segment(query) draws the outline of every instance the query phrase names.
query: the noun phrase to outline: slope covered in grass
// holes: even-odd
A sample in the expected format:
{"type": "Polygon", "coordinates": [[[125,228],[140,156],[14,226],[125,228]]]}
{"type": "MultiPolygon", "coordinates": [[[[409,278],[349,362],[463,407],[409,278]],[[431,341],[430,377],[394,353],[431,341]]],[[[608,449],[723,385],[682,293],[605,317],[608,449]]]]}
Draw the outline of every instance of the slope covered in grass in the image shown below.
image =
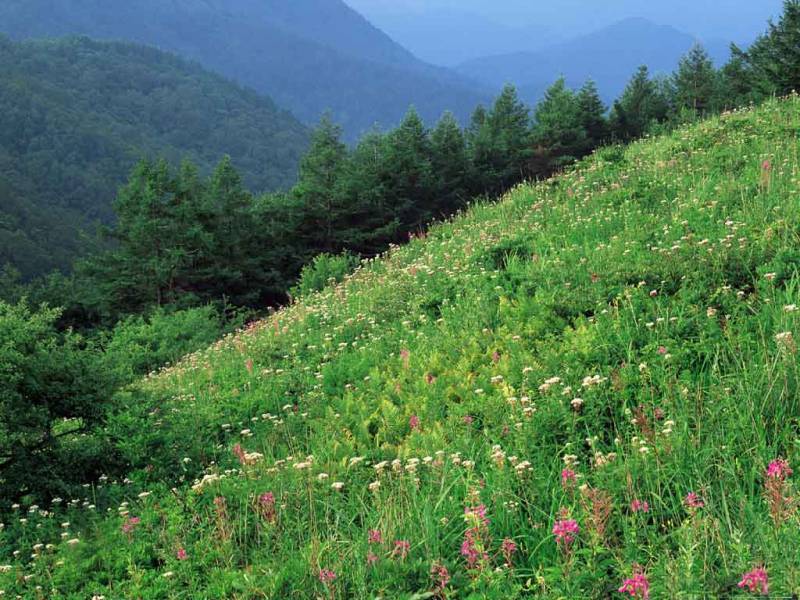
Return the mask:
{"type": "Polygon", "coordinates": [[[82,496],[45,509],[20,506],[0,534],[0,587],[9,596],[61,598],[402,598],[619,597],[624,580],[638,597],[720,597],[765,584],[776,594],[788,594],[800,587],[800,556],[791,550],[800,531],[793,498],[800,448],[797,347],[800,228],[798,141],[800,99],[795,97],[748,112],[729,114],[655,140],[604,150],[569,173],[544,183],[519,187],[497,204],[482,205],[362,268],[344,283],[311,297],[126,392],[108,429],[126,459],[139,466],[125,483],[95,482],[82,496]]]}

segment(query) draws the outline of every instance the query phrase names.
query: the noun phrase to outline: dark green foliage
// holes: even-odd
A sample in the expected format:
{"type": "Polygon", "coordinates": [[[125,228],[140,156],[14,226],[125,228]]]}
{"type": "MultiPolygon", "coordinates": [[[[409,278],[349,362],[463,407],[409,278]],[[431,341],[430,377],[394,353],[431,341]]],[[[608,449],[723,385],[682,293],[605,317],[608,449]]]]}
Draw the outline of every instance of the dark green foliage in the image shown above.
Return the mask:
{"type": "Polygon", "coordinates": [[[31,310],[24,304],[10,305],[0,301],[0,490],[5,498],[15,498],[27,493],[46,494],[61,493],[72,469],[83,471],[91,466],[70,463],[75,456],[68,449],[84,434],[93,432],[104,420],[113,381],[109,373],[101,368],[99,352],[73,333],[59,334],[54,325],[60,311],[53,309],[31,310]]]}
{"type": "Polygon", "coordinates": [[[290,115],[278,109],[272,102],[189,63],[155,49],[127,44],[95,42],[85,38],[17,43],[0,39],[0,236],[0,264],[13,263],[26,279],[56,268],[65,269],[80,251],[94,247],[80,240],[78,230],[97,220],[108,222],[112,219],[111,200],[132,166],[139,158],[161,156],[176,164],[185,157],[197,164],[200,172],[207,175],[222,155],[228,153],[244,175],[245,185],[256,190],[283,188],[292,185],[299,159],[307,144],[307,130],[290,115]]]}
{"type": "Polygon", "coordinates": [[[628,84],[620,99],[615,102],[611,114],[611,125],[614,135],[621,140],[630,140],[640,137],[645,134],[651,125],[665,119],[667,115],[668,107],[667,100],[658,82],[651,80],[647,66],[641,66],[628,84]]]}
{"type": "Polygon", "coordinates": [[[538,170],[549,172],[573,161],[583,155],[587,146],[587,132],[583,124],[581,107],[575,94],[567,86],[562,77],[548,89],[543,100],[537,106],[534,113],[533,141],[537,149],[536,164],[538,170]]]}
{"type": "Polygon", "coordinates": [[[609,125],[606,117],[607,109],[601,99],[596,83],[592,80],[588,80],[579,91],[577,95],[577,101],[579,113],[579,121],[585,133],[585,143],[580,154],[587,154],[607,141],[609,137],[609,125]]]}
{"type": "Polygon", "coordinates": [[[673,92],[673,110],[678,113],[682,111],[690,111],[698,115],[704,115],[716,110],[719,100],[718,76],[711,59],[706,50],[697,43],[681,60],[672,78],[673,92]]]}
{"type": "Polygon", "coordinates": [[[783,14],[777,23],[770,23],[767,32],[759,37],[746,51],[733,46],[734,56],[731,68],[726,71],[732,87],[738,91],[744,89],[743,100],[759,100],[775,95],[784,95],[800,88],[800,0],[785,0],[783,14]]]}
{"type": "Polygon", "coordinates": [[[310,263],[303,267],[298,283],[291,288],[290,294],[292,298],[299,299],[307,296],[314,292],[320,291],[330,284],[341,282],[346,276],[354,271],[359,263],[359,258],[351,253],[346,252],[337,255],[321,254],[315,257],[310,263]]]}
{"type": "Polygon", "coordinates": [[[470,155],[473,169],[478,173],[476,189],[477,193],[493,196],[510,187],[524,178],[528,160],[531,154],[530,134],[529,130],[530,120],[529,109],[519,99],[516,89],[511,85],[506,85],[496,100],[491,110],[485,114],[481,108],[473,115],[470,134],[470,155]]]}
{"type": "Polygon", "coordinates": [[[431,163],[437,185],[432,195],[436,200],[438,214],[432,216],[449,215],[465,205],[470,196],[468,187],[469,183],[467,176],[469,170],[469,166],[465,136],[452,113],[446,112],[431,133],[431,163]]]}

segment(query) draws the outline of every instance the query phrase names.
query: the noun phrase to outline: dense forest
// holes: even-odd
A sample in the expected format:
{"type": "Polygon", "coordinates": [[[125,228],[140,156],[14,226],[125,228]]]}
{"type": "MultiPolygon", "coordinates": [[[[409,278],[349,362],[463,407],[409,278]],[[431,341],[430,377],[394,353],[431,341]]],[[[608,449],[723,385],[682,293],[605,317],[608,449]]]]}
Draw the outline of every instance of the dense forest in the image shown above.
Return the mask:
{"type": "Polygon", "coordinates": [[[26,277],[43,274],[55,268],[67,268],[80,248],[78,229],[98,220],[109,223],[113,216],[111,201],[137,159],[159,156],[176,163],[185,158],[192,161],[201,173],[208,175],[223,154],[229,154],[249,187],[255,190],[287,189],[295,181],[297,164],[308,143],[308,131],[297,120],[267,99],[185,61],[155,49],[124,43],[103,43],[84,38],[16,43],[0,36],[0,230],[0,264],[11,263],[26,277]]]}
{"type": "Polygon", "coordinates": [[[0,4],[0,30],[16,39],[81,33],[98,39],[122,39],[152,45],[181,55],[268,96],[307,123],[314,123],[324,111],[330,109],[336,121],[342,125],[347,142],[352,142],[378,122],[384,127],[396,125],[409,105],[414,104],[426,122],[432,124],[445,109],[453,111],[463,123],[473,106],[491,96],[470,80],[445,69],[434,67],[417,59],[340,0],[182,0],[178,1],[144,0],[134,3],[123,0],[86,1],[82,0],[6,0],[0,4]]]}
{"type": "MultiPolygon", "coordinates": [[[[514,87],[507,86],[490,107],[477,106],[466,128],[449,113],[430,129],[412,107],[395,130],[369,132],[352,149],[342,141],[342,130],[326,115],[313,135],[310,149],[300,162],[297,184],[285,193],[252,194],[230,158],[224,158],[209,175],[189,160],[174,166],[166,160],[144,160],[137,165],[115,200],[116,222],[105,231],[103,248],[77,262],[70,276],[55,274],[24,286],[9,268],[0,283],[0,330],[6,329],[15,344],[3,350],[14,364],[29,366],[21,379],[19,367],[0,377],[3,399],[42,408],[17,421],[10,417],[0,425],[11,443],[1,464],[7,494],[33,493],[33,473],[47,467],[35,458],[60,447],[57,422],[64,417],[80,418],[82,435],[102,424],[105,410],[97,395],[108,397],[127,381],[173,359],[244,321],[252,312],[314,291],[332,279],[341,279],[356,266],[358,257],[372,257],[409,236],[424,235],[427,223],[458,212],[478,197],[493,197],[525,180],[544,178],[607,143],[628,141],[727,109],[791,92],[800,84],[800,2],[789,1],[784,16],[746,51],[733,47],[733,60],[718,71],[701,47],[693,48],[670,78],[652,79],[644,66],[635,73],[620,98],[607,111],[591,81],[576,91],[558,79],[533,111],[519,100],[514,87]],[[48,378],[63,351],[69,358],[54,389],[34,384],[38,377],[48,378]]],[[[64,48],[109,48],[84,39],[58,43],[64,48]]],[[[45,486],[50,492],[69,483],[68,467],[45,486]]],[[[125,45],[112,45],[119,52],[148,53],[125,45]]],[[[18,415],[19,411],[3,409],[3,415],[18,415]]]]}

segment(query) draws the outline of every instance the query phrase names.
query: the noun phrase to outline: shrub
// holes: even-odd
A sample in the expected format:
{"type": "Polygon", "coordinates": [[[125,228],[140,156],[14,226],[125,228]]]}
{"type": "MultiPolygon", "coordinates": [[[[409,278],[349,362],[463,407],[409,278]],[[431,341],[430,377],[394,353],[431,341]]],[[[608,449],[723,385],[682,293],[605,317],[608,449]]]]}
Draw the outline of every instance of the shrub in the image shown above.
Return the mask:
{"type": "Polygon", "coordinates": [[[299,281],[290,291],[292,298],[302,298],[325,288],[328,284],[340,282],[358,266],[359,258],[348,251],[337,255],[321,254],[315,257],[312,262],[303,268],[299,281]]]}

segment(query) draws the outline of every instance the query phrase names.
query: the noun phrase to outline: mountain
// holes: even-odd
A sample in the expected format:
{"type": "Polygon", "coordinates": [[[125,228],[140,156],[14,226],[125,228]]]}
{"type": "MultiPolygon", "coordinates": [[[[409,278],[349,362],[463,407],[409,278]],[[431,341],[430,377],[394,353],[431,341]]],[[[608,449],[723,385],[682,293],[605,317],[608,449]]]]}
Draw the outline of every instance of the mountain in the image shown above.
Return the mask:
{"type": "MultiPolygon", "coordinates": [[[[571,86],[578,87],[589,77],[595,80],[603,97],[607,102],[618,96],[638,66],[646,64],[653,73],[672,73],[679,60],[697,40],[692,36],[669,26],[662,26],[640,17],[624,20],[589,34],[534,52],[524,52],[480,58],[463,63],[456,69],[462,74],[480,81],[494,88],[510,81],[518,86],[524,98],[532,103],[537,101],[545,90],[554,80],[563,75],[571,86]]],[[[714,41],[707,48],[719,64],[728,57],[727,45],[714,41]]]]}
{"type": "MultiPolygon", "coordinates": [[[[644,2],[640,0],[615,0],[600,2],[585,0],[559,0],[555,2],[524,0],[503,0],[497,3],[484,0],[346,0],[349,4],[385,31],[393,31],[399,22],[415,17],[422,24],[430,17],[442,11],[455,11],[471,13],[482,19],[516,30],[547,31],[552,35],[567,39],[579,36],[629,18],[643,18],[688,32],[703,39],[718,37],[739,43],[749,43],[762,31],[764,22],[771,17],[778,17],[782,11],[783,0],[656,0],[644,2]]],[[[443,30],[436,39],[444,47],[450,47],[459,36],[457,31],[443,30]]],[[[528,51],[533,49],[524,44],[513,50],[528,51]]],[[[506,53],[498,48],[493,54],[506,53]]]]}
{"type": "Polygon", "coordinates": [[[412,103],[429,123],[449,108],[464,120],[477,103],[486,99],[477,85],[445,69],[437,68],[420,61],[340,0],[143,0],[133,3],[126,0],[6,0],[0,7],[0,28],[16,39],[77,33],[99,38],[127,39],[173,51],[269,96],[307,123],[315,123],[326,109],[331,109],[335,120],[343,124],[351,140],[378,122],[386,126],[397,123],[412,103]]]}
{"type": "MultiPolygon", "coordinates": [[[[798,390],[797,354],[800,210],[795,202],[799,98],[729,114],[624,148],[609,147],[561,177],[517,188],[497,204],[481,204],[380,259],[368,261],[343,283],[317,293],[125,390],[104,432],[133,471],[87,483],[89,490],[43,508],[0,504],[8,512],[0,552],[0,587],[11,597],[35,598],[53,586],[52,598],[375,598],[453,597],[494,598],[604,598],[623,585],[661,599],[683,597],[699,590],[715,598],[730,596],[743,574],[762,567],[772,595],[789,597],[796,588],[800,554],[785,550],[796,536],[796,513],[787,508],[796,486],[798,390]]],[[[92,437],[74,434],[75,453],[92,448],[92,437]]]]}
{"type": "Polygon", "coordinates": [[[111,216],[111,200],[137,160],[144,157],[163,157],[176,164],[187,157],[207,173],[227,153],[243,174],[247,185],[254,190],[286,189],[294,182],[299,161],[309,142],[309,131],[287,112],[278,108],[272,101],[175,56],[151,48],[120,42],[98,42],[83,38],[15,43],[0,36],[0,266],[10,262],[27,277],[67,266],[80,248],[77,230],[96,220],[107,221],[111,216]]]}
{"type": "Polygon", "coordinates": [[[480,15],[455,8],[442,8],[415,12],[400,12],[380,15],[378,22],[387,33],[417,56],[430,63],[448,66],[455,66],[465,61],[490,55],[511,53],[522,50],[534,51],[558,42],[558,37],[547,27],[513,27],[497,23],[480,15]]]}

